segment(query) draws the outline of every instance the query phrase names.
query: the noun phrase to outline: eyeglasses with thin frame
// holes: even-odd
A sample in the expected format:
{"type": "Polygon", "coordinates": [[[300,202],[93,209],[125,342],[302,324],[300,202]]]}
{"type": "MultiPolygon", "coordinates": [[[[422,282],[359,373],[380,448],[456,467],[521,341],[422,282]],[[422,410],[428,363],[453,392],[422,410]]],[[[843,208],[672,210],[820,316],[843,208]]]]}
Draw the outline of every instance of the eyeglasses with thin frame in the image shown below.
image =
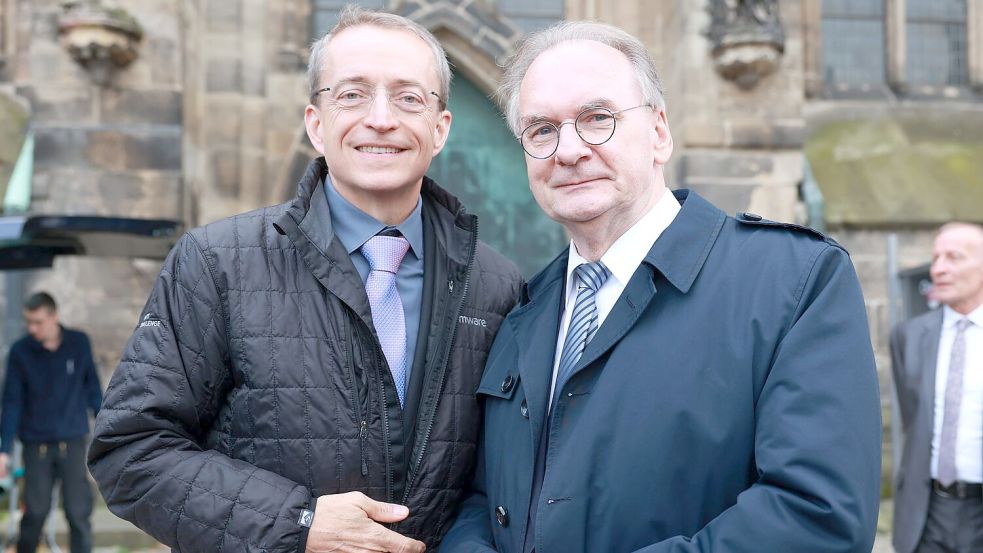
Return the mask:
{"type": "Polygon", "coordinates": [[[621,115],[628,111],[643,107],[654,107],[647,103],[615,111],[600,107],[590,107],[583,110],[575,119],[564,121],[558,124],[547,121],[536,121],[526,127],[518,138],[525,152],[530,156],[537,159],[548,159],[558,150],[560,130],[564,124],[572,124],[579,137],[586,143],[592,145],[600,145],[610,140],[615,131],[617,121],[621,115]]]}
{"type": "MultiPolygon", "coordinates": [[[[374,101],[379,88],[366,83],[352,82],[339,87],[324,87],[314,92],[311,97],[311,103],[314,103],[318,95],[327,92],[334,93],[324,101],[342,110],[353,111],[366,110],[374,101]]],[[[444,101],[434,90],[427,93],[414,86],[405,86],[386,89],[386,93],[390,104],[400,112],[411,114],[419,114],[433,109],[427,102],[428,95],[432,95],[437,98],[439,104],[444,101]]]]}

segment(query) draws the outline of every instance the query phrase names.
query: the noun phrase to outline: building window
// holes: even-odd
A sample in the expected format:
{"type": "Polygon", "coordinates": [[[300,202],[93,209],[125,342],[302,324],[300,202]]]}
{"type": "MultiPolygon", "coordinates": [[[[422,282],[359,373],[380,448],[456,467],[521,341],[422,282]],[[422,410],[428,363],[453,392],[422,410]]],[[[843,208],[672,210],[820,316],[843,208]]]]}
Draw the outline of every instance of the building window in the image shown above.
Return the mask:
{"type": "Polygon", "coordinates": [[[884,37],[885,17],[883,0],[823,0],[821,29],[822,41],[823,78],[827,85],[835,87],[852,87],[885,83],[885,41],[884,37]]]}
{"type": "Polygon", "coordinates": [[[906,78],[910,85],[937,85],[963,87],[969,84],[967,56],[967,9],[966,0],[907,0],[906,29],[906,58],[907,62],[906,78]]]}

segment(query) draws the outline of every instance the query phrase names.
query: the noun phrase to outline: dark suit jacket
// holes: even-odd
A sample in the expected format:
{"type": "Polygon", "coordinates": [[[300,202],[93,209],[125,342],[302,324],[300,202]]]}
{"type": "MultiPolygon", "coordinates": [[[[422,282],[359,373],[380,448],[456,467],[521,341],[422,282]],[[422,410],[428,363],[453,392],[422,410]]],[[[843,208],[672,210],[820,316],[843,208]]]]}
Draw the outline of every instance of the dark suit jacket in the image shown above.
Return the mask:
{"type": "Polygon", "coordinates": [[[816,232],[746,216],[730,218],[694,193],[676,191],[683,207],[667,231],[656,241],[584,353],[559,398],[551,421],[545,417],[568,257],[564,253],[528,284],[524,299],[503,323],[492,349],[478,393],[484,402],[484,422],[474,489],[441,547],[442,553],[486,551],[520,552],[524,539],[537,446],[542,432],[550,432],[550,445],[537,515],[535,542],[537,553],[619,552],[684,553],[869,553],[873,544],[879,502],[881,438],[878,384],[860,287],[846,251],[816,232]]]}
{"type": "Polygon", "coordinates": [[[895,504],[893,545],[898,553],[912,553],[918,545],[926,523],[931,491],[931,443],[933,439],[937,358],[943,320],[943,310],[939,309],[921,315],[897,326],[891,333],[892,369],[902,417],[904,444],[895,486],[895,504]]]}

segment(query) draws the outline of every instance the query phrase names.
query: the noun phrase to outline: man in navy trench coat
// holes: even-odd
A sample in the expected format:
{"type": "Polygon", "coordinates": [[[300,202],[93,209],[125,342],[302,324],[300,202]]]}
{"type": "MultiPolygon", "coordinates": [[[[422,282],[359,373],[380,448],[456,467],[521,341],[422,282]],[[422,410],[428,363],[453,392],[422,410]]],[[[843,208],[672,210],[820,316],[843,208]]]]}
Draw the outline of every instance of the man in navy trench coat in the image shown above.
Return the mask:
{"type": "Polygon", "coordinates": [[[530,36],[507,66],[502,95],[508,120],[525,149],[531,190],[544,211],[570,231],[572,246],[529,282],[519,305],[501,325],[477,393],[484,406],[484,424],[474,488],[441,547],[441,552],[575,553],[579,552],[722,553],[870,553],[879,505],[881,433],[878,385],[861,290],[847,252],[829,238],[806,228],[768,221],[747,212],[731,218],[692,191],[667,191],[663,169],[673,150],[657,74],[643,44],[624,32],[601,24],[568,22],[530,36]]]}

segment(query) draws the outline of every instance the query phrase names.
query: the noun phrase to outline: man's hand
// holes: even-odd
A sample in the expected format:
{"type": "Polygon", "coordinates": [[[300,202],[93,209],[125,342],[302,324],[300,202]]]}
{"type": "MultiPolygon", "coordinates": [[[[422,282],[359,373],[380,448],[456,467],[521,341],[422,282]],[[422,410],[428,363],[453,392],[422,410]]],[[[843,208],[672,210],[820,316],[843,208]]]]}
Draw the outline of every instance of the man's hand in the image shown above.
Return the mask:
{"type": "Polygon", "coordinates": [[[409,512],[405,506],[374,501],[360,492],[346,493],[320,496],[317,500],[314,518],[309,533],[305,553],[358,553],[369,552],[422,553],[426,546],[421,542],[403,536],[390,530],[379,523],[389,523],[401,521],[408,516],[409,512]]]}
{"type": "Polygon", "coordinates": [[[10,459],[8,453],[0,453],[0,479],[6,478],[9,473],[9,465],[10,459]]]}

